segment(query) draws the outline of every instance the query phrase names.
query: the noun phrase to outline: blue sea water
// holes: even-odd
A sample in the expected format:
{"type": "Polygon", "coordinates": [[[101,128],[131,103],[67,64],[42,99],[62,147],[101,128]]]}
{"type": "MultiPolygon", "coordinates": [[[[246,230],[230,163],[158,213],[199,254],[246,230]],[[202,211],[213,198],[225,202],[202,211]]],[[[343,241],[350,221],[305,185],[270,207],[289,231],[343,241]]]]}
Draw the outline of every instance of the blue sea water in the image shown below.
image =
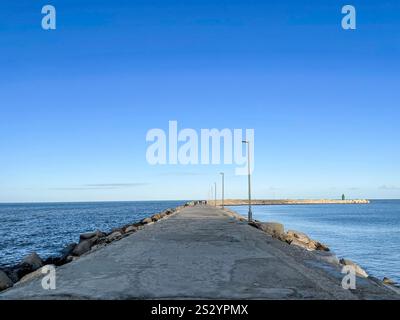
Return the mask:
{"type": "MultiPolygon", "coordinates": [[[[304,232],[313,238],[326,244],[340,257],[345,257],[356,262],[370,274],[379,278],[388,277],[400,283],[400,200],[371,200],[371,204],[355,205],[287,205],[253,206],[253,218],[262,221],[274,221],[284,223],[285,230],[292,229],[304,232]]],[[[243,215],[247,216],[248,206],[235,206],[230,208],[243,215]]]]}
{"type": "Polygon", "coordinates": [[[61,249],[71,242],[78,242],[80,233],[98,230],[107,231],[125,224],[136,222],[154,213],[183,204],[185,201],[138,201],[136,202],[103,202],[81,203],[47,203],[25,204],[0,204],[0,266],[12,265],[18,263],[22,257],[35,251],[43,258],[58,254],[61,249]]]}

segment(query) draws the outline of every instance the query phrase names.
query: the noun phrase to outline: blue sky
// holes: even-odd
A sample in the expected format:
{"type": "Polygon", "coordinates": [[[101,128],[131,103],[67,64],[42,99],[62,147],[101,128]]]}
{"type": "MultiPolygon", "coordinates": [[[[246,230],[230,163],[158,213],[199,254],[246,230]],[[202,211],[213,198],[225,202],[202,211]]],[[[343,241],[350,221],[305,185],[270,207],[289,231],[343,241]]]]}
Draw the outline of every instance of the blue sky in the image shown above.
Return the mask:
{"type": "Polygon", "coordinates": [[[377,198],[400,198],[399,103],[400,5],[399,1],[254,1],[248,0],[202,1],[122,1],[78,0],[14,1],[0,2],[0,202],[183,199],[206,198],[212,182],[220,180],[218,172],[226,171],[226,197],[246,197],[246,177],[234,175],[234,166],[180,165],[150,166],[146,161],[146,132],[152,128],[167,129],[169,120],[177,120],[180,128],[255,128],[255,169],[253,177],[253,190],[255,198],[303,198],[338,197],[344,192],[348,197],[377,198]],[[41,30],[41,7],[48,3],[57,8],[57,31],[41,30]],[[341,30],[341,6],[351,4],[357,8],[357,31],[341,30]]]}

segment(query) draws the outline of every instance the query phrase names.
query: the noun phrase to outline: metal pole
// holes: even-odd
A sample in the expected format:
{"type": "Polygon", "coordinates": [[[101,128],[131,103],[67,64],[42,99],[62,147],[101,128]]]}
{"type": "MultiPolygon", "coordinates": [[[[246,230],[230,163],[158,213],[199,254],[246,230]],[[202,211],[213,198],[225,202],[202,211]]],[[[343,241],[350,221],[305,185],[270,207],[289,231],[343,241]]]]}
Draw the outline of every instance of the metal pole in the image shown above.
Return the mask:
{"type": "Polygon", "coordinates": [[[248,220],[249,222],[253,220],[252,218],[251,199],[251,179],[250,160],[250,141],[244,140],[243,143],[247,144],[248,148],[248,200],[249,204],[248,215],[248,220]]]}
{"type": "Polygon", "coordinates": [[[224,173],[222,172],[220,173],[222,177],[222,209],[224,209],[224,173]]]}
{"type": "Polygon", "coordinates": [[[217,206],[217,189],[216,182],[214,183],[215,187],[214,189],[215,193],[215,206],[217,206]]]}
{"type": "Polygon", "coordinates": [[[249,205],[248,220],[251,221],[253,220],[252,216],[251,201],[251,179],[250,162],[250,143],[249,141],[247,142],[248,146],[248,183],[249,201],[249,205]]]}

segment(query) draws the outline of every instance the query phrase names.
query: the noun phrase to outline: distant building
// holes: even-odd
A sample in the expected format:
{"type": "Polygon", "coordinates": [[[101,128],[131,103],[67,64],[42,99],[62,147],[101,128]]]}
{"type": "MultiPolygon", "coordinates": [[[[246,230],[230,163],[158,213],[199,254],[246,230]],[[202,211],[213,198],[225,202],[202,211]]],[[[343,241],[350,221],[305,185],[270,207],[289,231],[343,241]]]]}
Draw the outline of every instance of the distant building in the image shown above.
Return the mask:
{"type": "Polygon", "coordinates": [[[345,196],[346,195],[342,194],[342,200],[345,200],[345,196]]]}

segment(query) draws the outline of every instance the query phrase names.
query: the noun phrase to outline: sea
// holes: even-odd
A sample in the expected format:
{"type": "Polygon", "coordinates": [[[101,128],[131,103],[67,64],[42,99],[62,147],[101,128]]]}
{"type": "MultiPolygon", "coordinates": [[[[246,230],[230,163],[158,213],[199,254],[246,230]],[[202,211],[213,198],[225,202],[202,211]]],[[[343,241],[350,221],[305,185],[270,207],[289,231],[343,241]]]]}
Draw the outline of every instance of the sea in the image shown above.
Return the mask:
{"type": "MultiPolygon", "coordinates": [[[[291,229],[303,232],[312,238],[328,245],[331,250],[340,258],[344,257],[354,261],[367,271],[371,275],[381,279],[386,276],[400,284],[400,200],[371,200],[369,204],[340,204],[310,205],[280,205],[252,206],[253,218],[264,222],[279,222],[284,224],[285,230],[291,229]]],[[[229,208],[247,217],[248,206],[234,206],[229,208]]]]}

